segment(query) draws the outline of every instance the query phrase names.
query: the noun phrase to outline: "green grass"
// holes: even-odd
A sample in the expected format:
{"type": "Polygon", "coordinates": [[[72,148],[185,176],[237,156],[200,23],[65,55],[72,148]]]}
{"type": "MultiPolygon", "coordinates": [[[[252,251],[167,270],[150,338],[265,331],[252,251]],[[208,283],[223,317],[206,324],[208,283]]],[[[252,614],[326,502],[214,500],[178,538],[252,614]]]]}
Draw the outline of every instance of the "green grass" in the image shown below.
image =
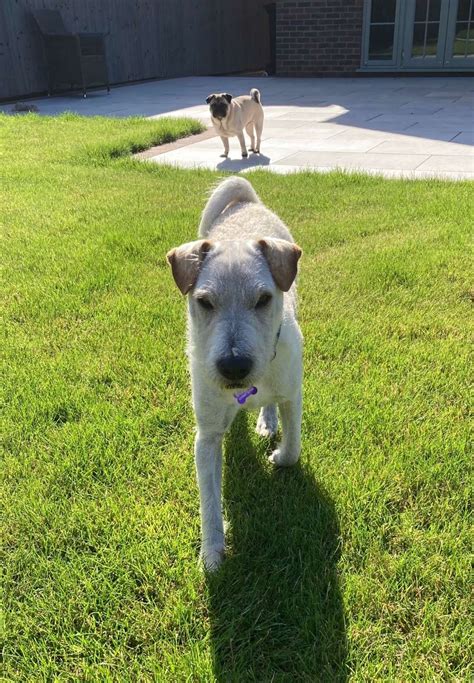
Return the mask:
{"type": "Polygon", "coordinates": [[[229,524],[229,556],[221,572],[207,580],[198,570],[199,520],[192,451],[193,421],[184,351],[185,307],[163,258],[170,247],[194,238],[208,188],[219,177],[212,172],[169,169],[123,158],[128,151],[199,130],[197,123],[25,116],[0,118],[0,221],[2,228],[4,320],[3,427],[4,681],[288,681],[470,681],[472,631],[469,616],[469,516],[471,464],[468,423],[472,282],[468,239],[473,220],[473,184],[399,181],[345,174],[276,176],[259,171],[251,179],[263,200],[287,222],[304,251],[300,280],[300,318],[305,340],[303,451],[301,463],[291,470],[273,470],[266,460],[269,446],[253,434],[253,415],[238,420],[226,442],[224,506],[229,524]]]}

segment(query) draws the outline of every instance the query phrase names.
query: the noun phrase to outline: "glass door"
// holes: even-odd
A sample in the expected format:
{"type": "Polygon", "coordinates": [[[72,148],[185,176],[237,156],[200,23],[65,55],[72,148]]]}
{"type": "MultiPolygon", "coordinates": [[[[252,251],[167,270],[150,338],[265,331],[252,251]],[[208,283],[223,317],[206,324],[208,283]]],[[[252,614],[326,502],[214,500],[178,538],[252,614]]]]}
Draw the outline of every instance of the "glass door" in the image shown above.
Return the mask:
{"type": "Polygon", "coordinates": [[[451,68],[473,67],[474,63],[474,0],[451,0],[451,4],[448,22],[447,37],[445,55],[445,65],[451,68]]]}
{"type": "Polygon", "coordinates": [[[365,0],[364,5],[363,37],[362,42],[362,66],[363,70],[384,71],[450,71],[474,70],[474,0],[365,0]]]}
{"type": "Polygon", "coordinates": [[[396,66],[398,57],[397,50],[399,27],[399,21],[401,4],[400,0],[367,0],[364,7],[363,58],[363,66],[374,66],[389,67],[396,66]]]}
{"type": "Polygon", "coordinates": [[[450,0],[416,0],[407,4],[406,18],[405,40],[402,55],[402,67],[425,69],[442,68],[444,63],[447,28],[450,0]]]}

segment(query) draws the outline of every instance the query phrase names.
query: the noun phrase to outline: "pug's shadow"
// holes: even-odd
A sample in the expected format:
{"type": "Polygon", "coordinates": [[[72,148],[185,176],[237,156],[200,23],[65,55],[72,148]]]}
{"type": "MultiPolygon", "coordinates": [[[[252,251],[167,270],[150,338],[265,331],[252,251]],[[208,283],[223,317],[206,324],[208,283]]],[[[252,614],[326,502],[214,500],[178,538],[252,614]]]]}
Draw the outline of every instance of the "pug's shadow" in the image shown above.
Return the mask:
{"type": "Polygon", "coordinates": [[[239,171],[250,168],[269,165],[271,163],[271,159],[263,154],[249,153],[248,158],[225,158],[217,164],[216,168],[220,170],[239,171]]]}
{"type": "Polygon", "coordinates": [[[288,469],[275,469],[268,463],[265,442],[255,448],[249,437],[248,429],[254,429],[255,418],[242,413],[234,424],[226,445],[224,481],[224,506],[229,528],[227,533],[228,555],[220,570],[207,576],[213,669],[217,681],[322,681],[331,683],[347,681],[347,647],[343,608],[337,569],[340,548],[338,522],[333,503],[305,466],[300,464],[288,469]]]}

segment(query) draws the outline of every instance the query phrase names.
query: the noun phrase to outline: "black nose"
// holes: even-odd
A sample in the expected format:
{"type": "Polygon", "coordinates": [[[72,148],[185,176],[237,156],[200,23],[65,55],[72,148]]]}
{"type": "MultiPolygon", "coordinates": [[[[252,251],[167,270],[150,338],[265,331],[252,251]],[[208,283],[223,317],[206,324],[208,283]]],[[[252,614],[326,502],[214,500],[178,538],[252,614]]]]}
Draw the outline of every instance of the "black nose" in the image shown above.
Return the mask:
{"type": "Polygon", "coordinates": [[[253,364],[252,359],[246,356],[235,356],[231,355],[220,358],[217,362],[217,367],[221,375],[227,379],[232,380],[243,380],[249,373],[253,364]]]}

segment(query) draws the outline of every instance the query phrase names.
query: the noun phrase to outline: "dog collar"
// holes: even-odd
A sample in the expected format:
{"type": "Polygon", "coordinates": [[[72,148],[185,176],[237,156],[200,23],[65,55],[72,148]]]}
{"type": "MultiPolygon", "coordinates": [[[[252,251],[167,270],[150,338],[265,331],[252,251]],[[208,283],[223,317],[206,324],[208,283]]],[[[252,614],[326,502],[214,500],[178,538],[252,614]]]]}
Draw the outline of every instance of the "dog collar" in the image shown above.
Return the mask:
{"type": "Polygon", "coordinates": [[[274,348],[274,354],[272,360],[276,357],[277,349],[277,345],[280,337],[282,325],[282,323],[280,323],[280,325],[276,335],[275,343],[274,348]]]}

